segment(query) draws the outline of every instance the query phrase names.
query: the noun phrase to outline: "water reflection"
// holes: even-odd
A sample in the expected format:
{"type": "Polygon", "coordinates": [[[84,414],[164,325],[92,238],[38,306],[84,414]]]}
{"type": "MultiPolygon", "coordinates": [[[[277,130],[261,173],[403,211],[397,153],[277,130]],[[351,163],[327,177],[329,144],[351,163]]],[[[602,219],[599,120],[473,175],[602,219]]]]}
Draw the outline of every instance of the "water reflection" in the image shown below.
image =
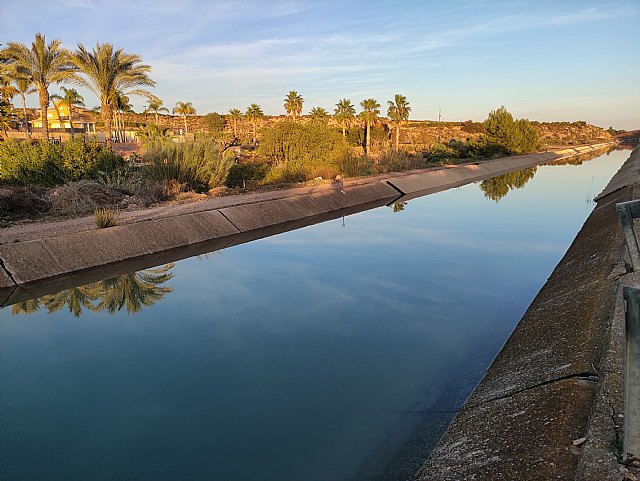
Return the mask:
{"type": "Polygon", "coordinates": [[[151,306],[165,297],[173,289],[162,285],[174,277],[171,271],[176,263],[170,263],[161,267],[130,273],[107,279],[94,283],[61,291],[56,293],[20,302],[12,306],[12,315],[29,314],[45,309],[49,313],[60,311],[67,307],[70,313],[78,318],[84,311],[97,312],[105,311],[112,315],[124,308],[127,313],[138,313],[145,307],[151,306]]]}
{"type": "Polygon", "coordinates": [[[508,194],[510,190],[523,188],[534,176],[537,170],[537,167],[533,167],[521,170],[496,177],[484,180],[480,183],[480,187],[486,198],[498,202],[508,194]]]}

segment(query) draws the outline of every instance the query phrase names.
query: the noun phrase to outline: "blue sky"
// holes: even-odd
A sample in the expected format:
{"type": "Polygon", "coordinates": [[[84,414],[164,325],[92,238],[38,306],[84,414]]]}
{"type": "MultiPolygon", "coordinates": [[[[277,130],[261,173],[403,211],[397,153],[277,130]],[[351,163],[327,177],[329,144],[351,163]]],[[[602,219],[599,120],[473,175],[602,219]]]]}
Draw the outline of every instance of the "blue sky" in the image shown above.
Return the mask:
{"type": "MultiPolygon", "coordinates": [[[[0,0],[0,40],[30,43],[38,30],[51,39],[59,37],[67,48],[107,41],[141,57],[153,67],[152,78],[158,83],[154,91],[170,109],[178,101],[192,101],[198,113],[223,112],[235,107],[243,110],[254,101],[268,114],[283,114],[283,97],[293,88],[305,98],[304,113],[317,105],[332,111],[337,100],[348,97],[356,107],[362,99],[374,97],[383,105],[397,93],[405,94],[412,106],[412,119],[435,119],[441,107],[443,120],[483,120],[489,111],[503,105],[516,116],[539,120],[583,120],[605,127],[640,128],[640,1],[453,1],[447,2],[399,0],[320,1],[92,0],[0,0]]],[[[99,103],[91,93],[83,92],[88,107],[99,103]]],[[[136,99],[133,106],[141,110],[145,100],[136,99]]],[[[35,95],[28,103],[36,105],[35,95]]]]}

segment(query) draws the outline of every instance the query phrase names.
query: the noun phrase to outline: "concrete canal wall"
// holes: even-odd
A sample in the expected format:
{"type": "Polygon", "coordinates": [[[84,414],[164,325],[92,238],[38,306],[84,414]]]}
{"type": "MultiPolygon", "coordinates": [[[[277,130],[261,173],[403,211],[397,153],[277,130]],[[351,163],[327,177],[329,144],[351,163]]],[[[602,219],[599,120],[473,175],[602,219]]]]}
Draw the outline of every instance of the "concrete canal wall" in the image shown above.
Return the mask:
{"type": "Polygon", "coordinates": [[[553,479],[591,481],[622,480],[625,468],[618,464],[615,450],[619,449],[622,406],[622,328],[624,321],[621,287],[630,281],[625,266],[626,251],[615,207],[616,203],[640,197],[640,147],[637,147],[598,198],[596,206],[565,255],[526,312],[478,386],[465,403],[415,479],[424,481],[485,480],[499,481],[553,479]]]}
{"type": "Polygon", "coordinates": [[[612,144],[596,144],[536,154],[505,158],[481,163],[467,164],[408,175],[402,175],[380,182],[358,185],[311,194],[256,202],[133,222],[106,229],[96,229],[65,233],[58,225],[57,234],[13,242],[6,242],[0,245],[0,306],[108,277],[223,248],[341,216],[442,190],[547,162],[560,160],[609,147],[612,144]]]}

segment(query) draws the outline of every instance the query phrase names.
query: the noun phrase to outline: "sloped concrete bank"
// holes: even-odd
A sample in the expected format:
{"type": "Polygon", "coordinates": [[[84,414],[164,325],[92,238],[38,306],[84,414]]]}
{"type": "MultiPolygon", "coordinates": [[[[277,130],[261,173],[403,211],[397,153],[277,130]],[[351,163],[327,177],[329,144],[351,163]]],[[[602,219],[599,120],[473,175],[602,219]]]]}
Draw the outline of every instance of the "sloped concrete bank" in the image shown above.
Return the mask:
{"type": "Polygon", "coordinates": [[[106,229],[90,229],[88,219],[85,220],[86,230],[65,232],[63,223],[56,225],[56,234],[0,244],[0,306],[112,276],[219,249],[341,216],[464,184],[544,163],[601,150],[613,144],[596,144],[542,153],[506,158],[474,164],[468,164],[407,175],[400,174],[384,181],[327,190],[321,192],[214,208],[201,207],[196,211],[183,210],[183,214],[149,218],[106,229]]]}
{"type": "Polygon", "coordinates": [[[446,481],[461,480],[541,480],[551,479],[601,481],[623,479],[624,468],[617,463],[616,450],[619,446],[622,405],[622,306],[621,285],[628,283],[625,266],[626,251],[615,208],[616,203],[640,197],[640,147],[637,147],[598,198],[596,207],[585,223],[567,252],[533,302],[475,390],[465,403],[416,477],[420,480],[446,481]]]}

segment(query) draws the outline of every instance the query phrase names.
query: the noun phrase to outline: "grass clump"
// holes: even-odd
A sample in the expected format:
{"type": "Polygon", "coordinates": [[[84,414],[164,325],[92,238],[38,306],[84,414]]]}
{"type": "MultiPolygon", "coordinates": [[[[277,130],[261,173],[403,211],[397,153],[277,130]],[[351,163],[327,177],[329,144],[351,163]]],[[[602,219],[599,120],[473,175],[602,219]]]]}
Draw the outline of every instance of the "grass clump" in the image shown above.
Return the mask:
{"type": "Polygon", "coordinates": [[[116,226],[119,218],[119,212],[116,210],[112,210],[108,208],[101,208],[94,211],[94,222],[98,228],[106,228],[116,226]]]}
{"type": "Polygon", "coordinates": [[[192,142],[180,143],[170,142],[158,142],[152,143],[143,158],[151,164],[144,169],[144,177],[165,184],[180,185],[182,189],[204,192],[212,188],[224,185],[230,170],[234,163],[233,153],[223,155],[215,141],[211,140],[200,140],[192,142]]]}

